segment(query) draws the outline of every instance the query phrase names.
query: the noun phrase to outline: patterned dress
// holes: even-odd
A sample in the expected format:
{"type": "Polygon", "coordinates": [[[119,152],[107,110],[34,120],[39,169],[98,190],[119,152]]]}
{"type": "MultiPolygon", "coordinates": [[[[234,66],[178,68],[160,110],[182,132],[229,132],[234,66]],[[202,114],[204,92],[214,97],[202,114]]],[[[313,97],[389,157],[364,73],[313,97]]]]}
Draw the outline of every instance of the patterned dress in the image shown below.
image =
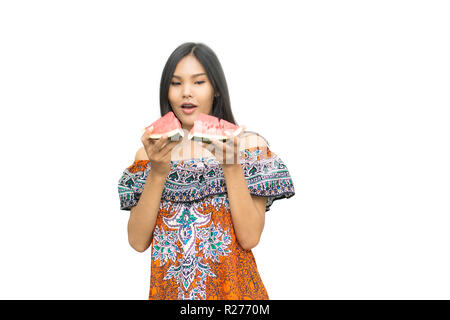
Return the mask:
{"type": "MultiPolygon", "coordinates": [[[[252,251],[243,249],[238,242],[233,227],[225,180],[221,165],[213,156],[180,160],[171,160],[170,171],[166,179],[152,240],[151,259],[151,274],[149,299],[170,300],[198,299],[241,300],[245,299],[264,300],[269,298],[258,271],[252,251]]],[[[266,197],[266,212],[269,211],[274,200],[292,197],[295,193],[292,179],[286,166],[280,158],[266,146],[256,145],[241,149],[241,164],[250,194],[266,197]]],[[[129,210],[138,203],[151,167],[150,160],[135,160],[133,164],[125,169],[119,181],[118,189],[121,210],[129,210]]]]}

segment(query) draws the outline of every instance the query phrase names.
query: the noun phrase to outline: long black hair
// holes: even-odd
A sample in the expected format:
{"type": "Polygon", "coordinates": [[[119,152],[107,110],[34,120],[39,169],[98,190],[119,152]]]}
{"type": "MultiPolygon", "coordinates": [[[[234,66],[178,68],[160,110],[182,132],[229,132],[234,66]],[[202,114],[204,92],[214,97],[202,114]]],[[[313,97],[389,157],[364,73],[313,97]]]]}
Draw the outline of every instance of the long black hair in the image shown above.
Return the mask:
{"type": "Polygon", "coordinates": [[[179,61],[184,57],[190,54],[196,57],[205,70],[209,80],[210,80],[214,89],[214,97],[212,109],[212,115],[220,119],[223,119],[237,125],[232,112],[227,83],[225,77],[222,67],[216,55],[211,48],[202,43],[186,42],[176,48],[169,57],[163,70],[160,85],[160,105],[161,117],[173,110],[168,99],[168,94],[170,85],[174,71],[179,61]]]}

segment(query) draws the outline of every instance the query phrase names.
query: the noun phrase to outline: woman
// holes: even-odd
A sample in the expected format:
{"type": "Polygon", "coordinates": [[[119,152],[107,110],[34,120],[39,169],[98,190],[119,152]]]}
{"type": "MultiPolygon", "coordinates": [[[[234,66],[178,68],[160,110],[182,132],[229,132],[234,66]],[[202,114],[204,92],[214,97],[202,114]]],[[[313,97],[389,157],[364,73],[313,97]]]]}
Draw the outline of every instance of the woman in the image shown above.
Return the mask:
{"type": "MultiPolygon", "coordinates": [[[[258,244],[264,225],[265,215],[274,200],[293,197],[294,187],[287,168],[279,157],[269,150],[267,142],[260,135],[250,132],[245,132],[225,142],[214,141],[209,146],[186,139],[171,142],[166,136],[156,141],[149,139],[150,132],[145,132],[141,139],[144,146],[137,151],[134,163],[125,169],[119,182],[119,191],[121,210],[131,210],[128,225],[128,237],[130,245],[137,251],[143,252],[152,244],[151,277],[149,299],[269,299],[268,295],[259,274],[251,249],[258,244]]],[[[185,43],[178,47],[170,56],[163,71],[160,89],[160,105],[161,117],[171,110],[177,116],[187,134],[199,113],[209,114],[236,124],[231,109],[226,80],[219,61],[213,51],[202,43],[185,43]],[[187,103],[194,104],[195,108],[191,111],[181,106],[187,103]]]]}

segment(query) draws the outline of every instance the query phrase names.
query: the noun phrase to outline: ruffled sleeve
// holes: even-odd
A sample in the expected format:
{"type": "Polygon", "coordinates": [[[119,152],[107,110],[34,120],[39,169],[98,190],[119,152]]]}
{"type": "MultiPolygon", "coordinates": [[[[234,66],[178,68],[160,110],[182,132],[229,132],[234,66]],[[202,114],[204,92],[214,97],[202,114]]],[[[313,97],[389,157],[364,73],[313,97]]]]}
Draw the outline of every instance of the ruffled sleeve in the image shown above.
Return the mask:
{"type": "Polygon", "coordinates": [[[149,160],[135,160],[133,164],[124,170],[118,184],[118,189],[120,204],[120,210],[125,210],[130,211],[133,206],[137,205],[139,199],[144,187],[145,183],[150,167],[149,160]]]}
{"type": "Polygon", "coordinates": [[[258,137],[252,136],[241,149],[241,162],[250,193],[251,195],[262,196],[266,197],[266,212],[269,211],[274,201],[294,196],[295,192],[293,181],[288,169],[286,165],[280,157],[271,151],[266,140],[258,137]]]}

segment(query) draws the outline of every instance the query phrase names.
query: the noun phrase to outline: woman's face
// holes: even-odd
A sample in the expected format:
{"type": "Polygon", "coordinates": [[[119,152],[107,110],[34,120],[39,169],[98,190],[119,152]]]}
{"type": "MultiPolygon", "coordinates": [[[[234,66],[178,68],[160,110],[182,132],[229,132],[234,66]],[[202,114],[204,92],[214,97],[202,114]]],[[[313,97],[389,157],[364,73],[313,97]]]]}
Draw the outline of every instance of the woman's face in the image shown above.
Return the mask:
{"type": "Polygon", "coordinates": [[[189,131],[192,127],[199,113],[211,114],[214,95],[214,90],[212,85],[209,80],[203,67],[195,57],[191,55],[187,55],[179,61],[174,71],[169,88],[168,99],[173,111],[182,124],[183,128],[189,131]],[[185,103],[191,103],[198,106],[192,110],[184,109],[181,106],[185,103]]]}

